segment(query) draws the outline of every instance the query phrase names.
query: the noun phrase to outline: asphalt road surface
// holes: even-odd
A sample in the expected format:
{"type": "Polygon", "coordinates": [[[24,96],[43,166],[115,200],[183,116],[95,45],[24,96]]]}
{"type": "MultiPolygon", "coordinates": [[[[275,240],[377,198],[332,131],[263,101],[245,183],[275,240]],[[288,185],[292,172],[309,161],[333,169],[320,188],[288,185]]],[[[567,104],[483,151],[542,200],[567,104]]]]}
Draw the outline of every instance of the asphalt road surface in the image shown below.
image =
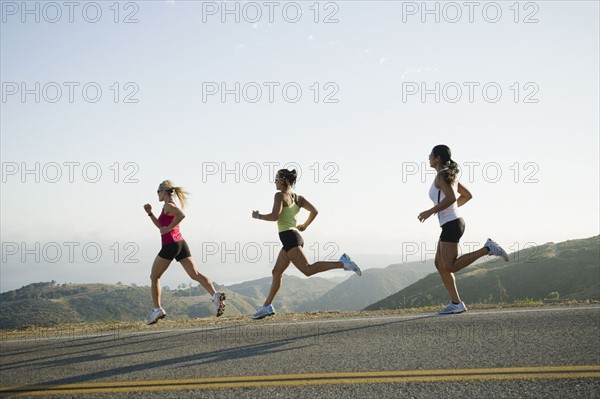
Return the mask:
{"type": "Polygon", "coordinates": [[[0,397],[135,398],[432,398],[600,398],[600,306],[579,306],[574,307],[505,309],[469,312],[450,316],[419,315],[348,318],[285,322],[278,322],[277,316],[269,319],[189,329],[163,329],[160,324],[139,330],[92,334],[0,340],[0,397]]]}

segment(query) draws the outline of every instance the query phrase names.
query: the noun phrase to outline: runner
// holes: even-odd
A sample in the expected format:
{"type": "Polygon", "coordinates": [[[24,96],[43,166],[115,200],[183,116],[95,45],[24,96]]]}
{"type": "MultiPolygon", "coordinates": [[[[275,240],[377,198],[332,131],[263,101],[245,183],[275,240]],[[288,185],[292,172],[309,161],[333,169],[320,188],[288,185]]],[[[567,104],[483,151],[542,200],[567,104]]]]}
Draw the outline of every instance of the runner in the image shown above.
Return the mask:
{"type": "Polygon", "coordinates": [[[161,305],[161,295],[160,278],[169,266],[173,259],[179,262],[191,278],[199,283],[212,296],[212,300],[216,308],[217,317],[223,315],[225,304],[225,293],[215,291],[212,281],[198,271],[192,258],[190,250],[179,229],[179,225],[185,216],[182,210],[178,208],[173,197],[175,193],[183,209],[186,203],[187,193],[182,187],[175,187],[170,180],[165,180],[159,186],[157,192],[159,201],[164,202],[163,208],[160,215],[157,219],[152,212],[151,204],[145,204],[144,208],[153,223],[160,231],[162,244],[162,248],[153,263],[151,274],[151,289],[154,308],[148,316],[148,324],[153,324],[167,315],[161,305]]]}
{"type": "Polygon", "coordinates": [[[460,298],[457,290],[454,273],[468,266],[478,259],[488,254],[502,257],[505,261],[509,261],[505,251],[499,245],[489,238],[481,249],[458,257],[458,244],[465,230],[465,222],[456,209],[472,199],[472,195],[466,187],[457,181],[457,176],[459,172],[458,166],[451,158],[451,149],[444,145],[438,145],[433,148],[429,157],[429,165],[438,172],[429,192],[429,196],[435,205],[431,209],[421,212],[418,216],[419,221],[423,222],[437,212],[442,231],[438,244],[435,259],[435,264],[452,302],[437,313],[442,314],[450,314],[466,312],[467,308],[460,298]]]}
{"type": "Polygon", "coordinates": [[[268,221],[277,221],[280,239],[283,245],[272,272],[273,278],[269,293],[264,303],[252,317],[254,319],[259,319],[276,314],[272,303],[281,286],[284,272],[291,262],[305,275],[309,276],[332,269],[342,269],[354,272],[360,276],[361,272],[360,268],[344,253],[338,262],[322,261],[310,264],[303,250],[304,242],[299,232],[305,231],[317,216],[318,211],[307,199],[292,192],[292,188],[296,183],[297,174],[295,170],[280,169],[277,173],[275,180],[277,192],[274,197],[274,203],[271,213],[262,215],[257,211],[252,212],[252,218],[268,221]],[[297,225],[297,215],[302,207],[311,213],[303,224],[297,225]]]}

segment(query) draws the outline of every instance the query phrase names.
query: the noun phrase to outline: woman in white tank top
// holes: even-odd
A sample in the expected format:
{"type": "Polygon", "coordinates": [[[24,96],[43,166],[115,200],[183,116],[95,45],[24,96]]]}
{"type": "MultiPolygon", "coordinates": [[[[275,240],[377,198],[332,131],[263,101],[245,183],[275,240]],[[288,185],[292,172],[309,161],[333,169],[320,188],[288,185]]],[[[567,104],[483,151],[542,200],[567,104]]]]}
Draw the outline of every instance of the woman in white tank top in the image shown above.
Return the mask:
{"type": "Polygon", "coordinates": [[[438,244],[435,259],[435,265],[450,296],[451,303],[437,313],[446,314],[461,313],[467,310],[466,306],[461,300],[457,290],[454,273],[468,266],[478,259],[486,255],[493,255],[500,256],[507,262],[508,257],[505,251],[497,244],[489,238],[482,248],[473,252],[458,257],[458,244],[464,232],[465,226],[464,221],[457,210],[473,197],[465,186],[458,182],[457,177],[459,171],[458,166],[451,158],[450,148],[444,145],[438,145],[433,148],[429,157],[429,165],[438,172],[429,191],[429,196],[435,206],[418,214],[419,221],[423,222],[432,215],[437,213],[442,232],[438,244]]]}

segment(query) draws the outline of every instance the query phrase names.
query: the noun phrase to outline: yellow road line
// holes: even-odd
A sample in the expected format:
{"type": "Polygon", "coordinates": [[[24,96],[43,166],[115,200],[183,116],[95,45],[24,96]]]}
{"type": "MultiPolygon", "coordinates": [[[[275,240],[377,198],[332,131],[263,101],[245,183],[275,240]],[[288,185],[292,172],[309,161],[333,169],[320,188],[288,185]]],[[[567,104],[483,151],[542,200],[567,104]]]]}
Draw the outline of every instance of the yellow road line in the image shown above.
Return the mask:
{"type": "Polygon", "coordinates": [[[297,374],[186,379],[82,383],[58,385],[43,385],[0,387],[0,397],[26,395],[47,395],[68,394],[163,391],[228,388],[255,388],[259,387],[317,385],[394,383],[421,382],[473,381],[492,380],[543,379],[600,378],[600,365],[591,365],[587,366],[563,366],[473,369],[427,370],[361,372],[308,374],[297,374]]]}

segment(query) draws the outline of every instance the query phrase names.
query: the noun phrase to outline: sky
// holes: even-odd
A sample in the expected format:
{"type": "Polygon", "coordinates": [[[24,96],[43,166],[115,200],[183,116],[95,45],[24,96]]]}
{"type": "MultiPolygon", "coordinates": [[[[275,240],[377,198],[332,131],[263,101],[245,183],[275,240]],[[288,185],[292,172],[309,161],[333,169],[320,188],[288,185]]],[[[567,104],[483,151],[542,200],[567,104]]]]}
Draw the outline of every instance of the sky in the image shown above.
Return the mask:
{"type": "MultiPolygon", "coordinates": [[[[225,2],[176,1],[17,2],[1,0],[0,37],[0,152],[2,168],[0,293],[34,282],[149,284],[150,265],[160,249],[160,235],[142,209],[146,202],[159,214],[156,188],[166,178],[191,192],[181,229],[199,269],[219,284],[230,284],[269,276],[279,247],[276,224],[250,218],[252,210],[269,213],[275,191],[273,179],[276,169],[294,166],[301,174],[295,189],[319,209],[318,218],[303,234],[309,259],[335,260],[346,251],[364,269],[431,258],[441,230],[434,216],[421,225],[416,215],[432,206],[427,194],[435,174],[426,161],[433,146],[447,143],[462,170],[460,180],[474,195],[461,211],[467,226],[460,251],[478,248],[491,236],[509,252],[542,244],[599,235],[599,2],[590,1],[476,2],[326,1],[225,2]]],[[[175,262],[160,282],[173,288],[191,281],[175,262]]],[[[349,273],[330,271],[321,277],[342,277],[349,273]]],[[[292,267],[287,273],[300,276],[292,267]]]]}

